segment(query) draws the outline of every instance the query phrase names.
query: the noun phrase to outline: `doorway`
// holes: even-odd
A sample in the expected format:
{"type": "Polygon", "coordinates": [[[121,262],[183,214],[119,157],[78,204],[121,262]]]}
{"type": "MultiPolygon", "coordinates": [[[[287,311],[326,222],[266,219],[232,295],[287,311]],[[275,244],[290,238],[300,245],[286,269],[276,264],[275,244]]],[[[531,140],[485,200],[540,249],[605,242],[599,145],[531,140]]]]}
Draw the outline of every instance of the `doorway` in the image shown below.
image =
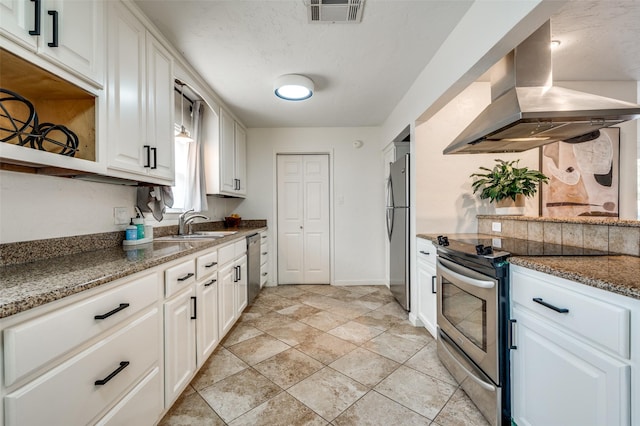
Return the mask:
{"type": "Polygon", "coordinates": [[[330,284],[330,227],[329,188],[329,156],[325,154],[309,154],[299,155],[277,154],[277,217],[278,239],[278,284],[330,284]]]}

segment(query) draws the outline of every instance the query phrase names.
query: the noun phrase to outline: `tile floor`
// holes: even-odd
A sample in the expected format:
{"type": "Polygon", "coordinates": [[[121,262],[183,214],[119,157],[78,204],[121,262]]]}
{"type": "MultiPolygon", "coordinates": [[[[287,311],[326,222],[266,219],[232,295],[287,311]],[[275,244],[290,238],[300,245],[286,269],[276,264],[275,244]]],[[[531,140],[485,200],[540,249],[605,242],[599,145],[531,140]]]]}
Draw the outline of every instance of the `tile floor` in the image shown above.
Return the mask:
{"type": "Polygon", "coordinates": [[[415,425],[447,426],[487,425],[481,414],[437,359],[435,341],[425,329],[413,327],[407,320],[407,316],[384,286],[354,286],[346,287],[311,285],[266,287],[243,315],[160,423],[164,425],[415,425]]]}

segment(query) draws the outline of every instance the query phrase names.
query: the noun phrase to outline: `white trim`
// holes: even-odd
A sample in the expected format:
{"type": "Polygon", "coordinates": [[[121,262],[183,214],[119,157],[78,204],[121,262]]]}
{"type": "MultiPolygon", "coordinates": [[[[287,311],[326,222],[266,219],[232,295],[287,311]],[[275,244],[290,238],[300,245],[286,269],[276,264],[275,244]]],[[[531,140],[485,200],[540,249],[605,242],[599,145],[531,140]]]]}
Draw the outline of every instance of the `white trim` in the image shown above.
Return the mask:
{"type": "Polygon", "coordinates": [[[386,283],[382,280],[343,280],[339,281],[335,281],[332,285],[337,286],[361,286],[370,285],[383,286],[387,287],[386,283]]]}

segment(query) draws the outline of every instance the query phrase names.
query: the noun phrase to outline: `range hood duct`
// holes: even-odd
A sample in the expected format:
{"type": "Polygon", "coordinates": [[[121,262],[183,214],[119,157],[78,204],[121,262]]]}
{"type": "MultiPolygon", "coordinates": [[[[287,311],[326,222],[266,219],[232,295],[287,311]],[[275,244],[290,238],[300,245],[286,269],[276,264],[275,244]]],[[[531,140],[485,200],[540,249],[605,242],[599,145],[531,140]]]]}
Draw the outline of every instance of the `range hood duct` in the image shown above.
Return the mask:
{"type": "Polygon", "coordinates": [[[581,137],[587,134],[597,135],[597,130],[640,117],[640,105],[553,86],[550,38],[550,23],[549,21],[490,69],[492,103],[444,150],[443,154],[521,152],[557,141],[579,142],[590,139],[581,137]]]}

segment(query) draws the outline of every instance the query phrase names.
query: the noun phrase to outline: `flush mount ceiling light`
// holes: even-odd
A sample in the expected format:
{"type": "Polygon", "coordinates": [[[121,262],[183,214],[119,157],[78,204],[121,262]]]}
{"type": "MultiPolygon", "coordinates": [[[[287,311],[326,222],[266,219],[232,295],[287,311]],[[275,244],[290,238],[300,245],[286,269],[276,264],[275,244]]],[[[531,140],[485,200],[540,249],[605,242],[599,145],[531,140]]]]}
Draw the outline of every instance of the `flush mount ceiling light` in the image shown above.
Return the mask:
{"type": "Polygon", "coordinates": [[[306,76],[293,74],[279,76],[274,85],[274,92],[276,96],[284,100],[297,101],[308,99],[313,95],[314,87],[313,81],[306,76]]]}
{"type": "Polygon", "coordinates": [[[176,79],[175,82],[180,86],[181,108],[181,129],[179,133],[175,136],[175,140],[179,142],[186,142],[184,143],[194,142],[189,133],[186,129],[184,125],[184,110],[183,106],[184,102],[184,98],[183,89],[185,84],[180,81],[176,79]]]}
{"type": "Polygon", "coordinates": [[[557,48],[561,45],[561,41],[559,40],[551,40],[550,44],[552,49],[556,49],[557,48]]]}

